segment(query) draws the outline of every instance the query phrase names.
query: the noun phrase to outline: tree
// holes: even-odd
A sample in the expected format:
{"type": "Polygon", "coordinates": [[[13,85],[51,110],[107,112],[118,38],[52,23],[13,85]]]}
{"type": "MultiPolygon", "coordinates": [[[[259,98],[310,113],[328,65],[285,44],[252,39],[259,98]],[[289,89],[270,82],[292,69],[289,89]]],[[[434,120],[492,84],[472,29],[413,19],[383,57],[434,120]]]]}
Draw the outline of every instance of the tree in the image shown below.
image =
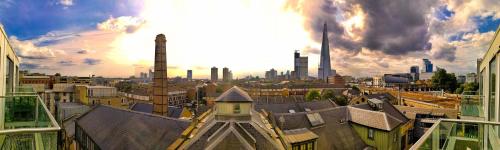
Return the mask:
{"type": "Polygon", "coordinates": [[[445,69],[438,69],[434,74],[431,79],[432,88],[433,87],[439,89],[440,89],[451,92],[455,91],[457,87],[457,81],[454,73],[447,73],[445,69]]]}
{"type": "Polygon", "coordinates": [[[335,96],[334,102],[339,105],[342,106],[346,106],[348,104],[347,97],[346,97],[342,95],[337,95],[339,96],[335,96]]]}
{"type": "Polygon", "coordinates": [[[455,91],[455,94],[461,94],[466,91],[477,91],[479,88],[479,84],[477,83],[463,83],[465,84],[461,84],[455,91]]]}
{"type": "Polygon", "coordinates": [[[319,91],[317,90],[313,90],[309,91],[306,95],[306,100],[309,101],[315,100],[319,100],[321,99],[321,95],[319,91]]]}
{"type": "Polygon", "coordinates": [[[335,94],[333,90],[325,90],[323,93],[322,98],[325,99],[331,99],[331,100],[335,99],[335,94]]]}
{"type": "Polygon", "coordinates": [[[356,86],[352,86],[352,90],[360,91],[358,87],[356,86]]]}

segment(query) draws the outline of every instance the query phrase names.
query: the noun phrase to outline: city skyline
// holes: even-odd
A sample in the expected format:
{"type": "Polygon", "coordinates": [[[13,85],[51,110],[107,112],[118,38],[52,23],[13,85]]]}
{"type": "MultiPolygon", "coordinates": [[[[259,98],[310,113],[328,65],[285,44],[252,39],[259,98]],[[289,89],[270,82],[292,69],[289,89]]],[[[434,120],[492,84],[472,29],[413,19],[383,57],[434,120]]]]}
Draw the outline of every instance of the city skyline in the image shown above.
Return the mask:
{"type": "Polygon", "coordinates": [[[127,77],[134,74],[134,66],[152,66],[154,61],[154,35],[164,33],[168,42],[166,43],[169,77],[184,76],[187,69],[194,70],[193,78],[209,78],[211,66],[231,68],[234,72],[234,78],[241,78],[247,75],[262,76],[267,68],[274,68],[280,71],[293,70],[293,59],[292,54],[296,49],[309,58],[308,65],[309,76],[316,76],[319,63],[323,22],[328,24],[330,47],[332,66],[342,75],[367,76],[379,74],[378,70],[384,70],[384,73],[405,72],[413,65],[421,66],[421,59],[428,58],[436,66],[461,74],[476,71],[476,59],[483,56],[500,21],[499,1],[477,1],[466,3],[459,3],[452,1],[376,1],[372,2],[344,1],[263,1],[154,1],[119,1],[99,2],[99,7],[93,7],[97,1],[64,0],[43,2],[38,1],[24,2],[8,0],[0,2],[0,21],[5,26],[10,42],[21,59],[21,69],[28,69],[34,72],[53,74],[57,72],[69,75],[87,76],[92,74],[110,77],[127,77]],[[380,8],[388,5],[376,5],[382,3],[392,3],[396,8],[380,8]],[[372,14],[382,10],[388,10],[379,17],[372,14]],[[404,5],[409,4],[416,9],[404,9],[404,5]]]}

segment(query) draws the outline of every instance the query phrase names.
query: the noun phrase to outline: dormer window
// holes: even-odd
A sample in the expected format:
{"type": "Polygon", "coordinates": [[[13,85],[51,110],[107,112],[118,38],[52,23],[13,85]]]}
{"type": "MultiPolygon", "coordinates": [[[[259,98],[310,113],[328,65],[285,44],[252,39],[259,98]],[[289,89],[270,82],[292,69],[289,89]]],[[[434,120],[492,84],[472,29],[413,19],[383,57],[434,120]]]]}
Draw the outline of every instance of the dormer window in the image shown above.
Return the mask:
{"type": "Polygon", "coordinates": [[[233,113],[235,114],[239,114],[241,112],[240,105],[241,104],[233,104],[233,113]]]}

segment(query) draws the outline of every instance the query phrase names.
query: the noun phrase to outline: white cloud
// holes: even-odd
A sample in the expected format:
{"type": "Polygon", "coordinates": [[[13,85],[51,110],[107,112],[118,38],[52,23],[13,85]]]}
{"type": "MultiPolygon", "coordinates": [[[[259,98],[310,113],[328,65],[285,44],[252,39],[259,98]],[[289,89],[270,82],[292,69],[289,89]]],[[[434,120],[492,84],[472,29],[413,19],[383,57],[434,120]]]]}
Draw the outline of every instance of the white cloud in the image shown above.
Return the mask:
{"type": "Polygon", "coordinates": [[[97,27],[100,30],[110,31],[114,31],[123,32],[132,33],[139,29],[145,22],[144,20],[136,17],[128,16],[120,16],[122,17],[115,18],[111,17],[107,20],[103,22],[98,24],[97,27]]]}
{"type": "Polygon", "coordinates": [[[72,6],[74,4],[73,1],[74,0],[61,0],[58,2],[62,5],[67,6],[72,6]]]}
{"type": "Polygon", "coordinates": [[[55,54],[52,49],[51,49],[47,47],[38,47],[30,40],[22,41],[18,40],[16,36],[11,36],[9,39],[13,47],[17,52],[17,53],[21,58],[36,59],[43,59],[54,58],[55,54]]]}

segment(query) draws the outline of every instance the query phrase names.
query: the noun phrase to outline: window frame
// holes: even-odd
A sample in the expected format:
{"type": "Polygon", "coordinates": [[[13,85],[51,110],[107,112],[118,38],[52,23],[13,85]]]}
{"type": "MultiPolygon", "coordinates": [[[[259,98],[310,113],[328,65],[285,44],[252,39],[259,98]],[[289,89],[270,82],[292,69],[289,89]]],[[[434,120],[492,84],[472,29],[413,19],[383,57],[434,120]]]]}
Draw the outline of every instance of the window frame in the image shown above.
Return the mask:
{"type": "Polygon", "coordinates": [[[370,139],[373,140],[374,138],[374,129],[370,128],[368,128],[367,136],[369,140],[370,139]]]}

